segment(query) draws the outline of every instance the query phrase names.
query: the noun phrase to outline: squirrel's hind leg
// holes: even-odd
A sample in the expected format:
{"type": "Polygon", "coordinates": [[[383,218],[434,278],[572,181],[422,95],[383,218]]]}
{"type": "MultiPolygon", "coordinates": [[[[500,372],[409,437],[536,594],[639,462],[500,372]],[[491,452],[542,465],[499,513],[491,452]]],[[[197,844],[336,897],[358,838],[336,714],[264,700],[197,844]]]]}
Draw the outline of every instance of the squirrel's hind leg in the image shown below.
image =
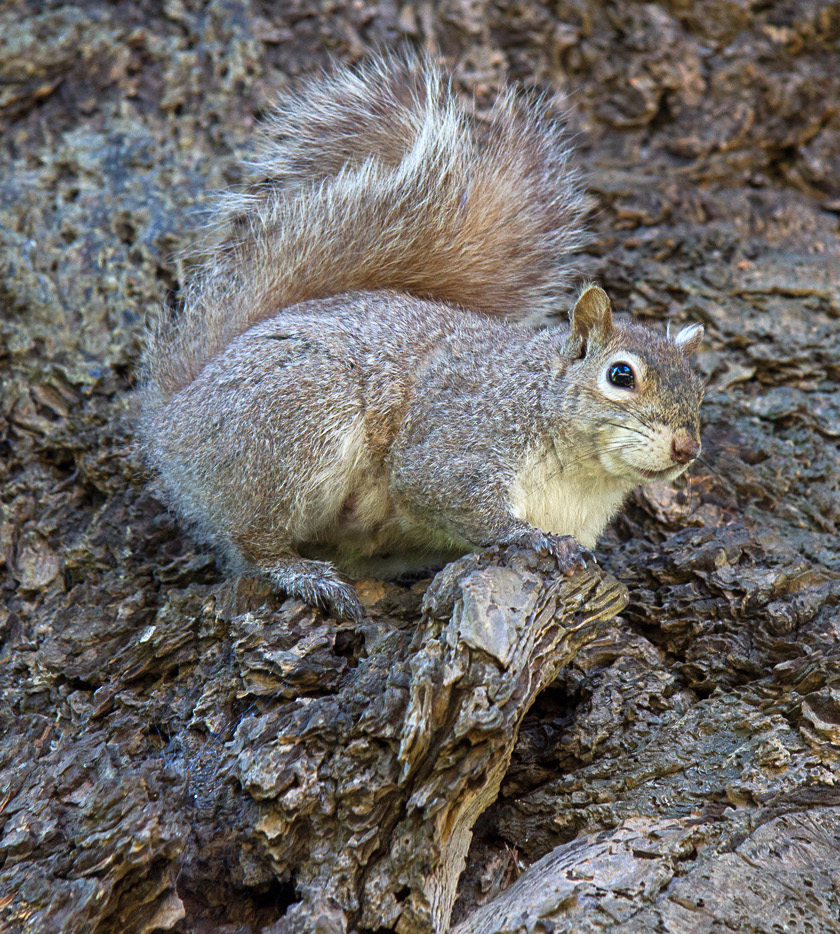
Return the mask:
{"type": "Polygon", "coordinates": [[[352,585],[341,579],[329,563],[292,556],[275,561],[271,566],[260,567],[259,572],[266,577],[280,590],[291,596],[296,596],[308,604],[323,608],[337,619],[360,622],[365,614],[357,594],[352,585]]]}

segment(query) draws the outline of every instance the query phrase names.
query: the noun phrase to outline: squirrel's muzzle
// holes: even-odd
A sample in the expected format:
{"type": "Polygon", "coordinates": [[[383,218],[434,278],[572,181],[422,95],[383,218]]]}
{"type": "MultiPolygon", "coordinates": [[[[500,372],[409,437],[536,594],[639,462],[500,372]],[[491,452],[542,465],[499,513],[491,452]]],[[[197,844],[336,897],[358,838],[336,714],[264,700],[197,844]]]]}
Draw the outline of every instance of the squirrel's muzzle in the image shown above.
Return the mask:
{"type": "Polygon", "coordinates": [[[694,460],[700,452],[701,446],[700,441],[685,429],[680,429],[674,433],[671,445],[671,458],[676,464],[685,465],[694,460]]]}

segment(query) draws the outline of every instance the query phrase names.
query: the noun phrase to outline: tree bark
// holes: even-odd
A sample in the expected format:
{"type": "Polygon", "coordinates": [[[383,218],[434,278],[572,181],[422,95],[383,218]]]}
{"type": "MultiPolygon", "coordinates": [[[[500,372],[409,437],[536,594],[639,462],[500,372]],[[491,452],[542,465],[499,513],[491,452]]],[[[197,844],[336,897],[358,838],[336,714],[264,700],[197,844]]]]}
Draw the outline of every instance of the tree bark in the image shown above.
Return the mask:
{"type": "Polygon", "coordinates": [[[836,931],[840,765],[840,284],[840,128],[837,11],[815,0],[762,4],[452,2],[192,0],[156,4],[6,0],[0,21],[0,934],[252,934],[442,930],[485,931],[755,933],[836,931]],[[472,555],[430,581],[358,584],[370,618],[361,629],[337,623],[249,582],[232,583],[149,490],[131,438],[145,317],[178,302],[208,192],[238,183],[240,161],[253,155],[255,123],[276,92],[334,57],[346,62],[403,43],[439,51],[479,114],[510,78],[565,99],[575,147],[597,205],[579,272],[604,286],[618,309],[661,329],[702,322],[707,332],[696,362],[708,384],[702,417],[703,459],[677,489],[650,485],[635,495],[596,547],[600,567],[568,582],[530,553],[472,555]]]}
{"type": "Polygon", "coordinates": [[[293,878],[305,898],[290,911],[277,930],[311,932],[324,903],[339,906],[343,923],[355,929],[392,928],[402,934],[446,931],[476,819],[495,798],[517,736],[519,724],[537,695],[584,644],[599,635],[626,603],[626,592],[614,579],[593,569],[567,580],[525,552],[500,565],[498,555],[484,554],[463,558],[440,573],[425,596],[423,613],[414,632],[375,633],[366,655],[329,696],[289,702],[265,715],[246,718],[239,726],[232,749],[235,777],[254,802],[244,836],[279,878],[293,878]]]}

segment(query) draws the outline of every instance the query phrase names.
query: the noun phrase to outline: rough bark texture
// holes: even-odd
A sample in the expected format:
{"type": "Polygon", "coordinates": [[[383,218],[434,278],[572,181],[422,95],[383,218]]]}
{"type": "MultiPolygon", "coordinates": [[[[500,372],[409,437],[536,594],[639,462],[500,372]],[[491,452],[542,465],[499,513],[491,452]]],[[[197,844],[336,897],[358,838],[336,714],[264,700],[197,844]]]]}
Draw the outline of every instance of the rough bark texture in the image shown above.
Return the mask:
{"type": "Polygon", "coordinates": [[[840,10],[836,3],[700,0],[696,3],[337,2],[10,2],[0,12],[0,537],[0,931],[228,934],[446,929],[468,932],[824,932],[840,930],[840,676],[840,243],[840,10]],[[177,256],[199,225],[206,192],[233,182],[259,112],[276,89],[312,67],[402,42],[441,49],[480,108],[505,76],[560,92],[600,207],[592,222],[596,240],[580,268],[606,287],[619,307],[647,320],[702,321],[709,336],[698,359],[709,380],[702,463],[683,487],[640,493],[597,551],[602,566],[568,582],[530,553],[477,554],[414,586],[364,582],[359,591],[375,622],[358,632],[247,582],[226,581],[146,489],[131,437],[131,393],[145,315],[177,298],[186,271],[177,256]]]}

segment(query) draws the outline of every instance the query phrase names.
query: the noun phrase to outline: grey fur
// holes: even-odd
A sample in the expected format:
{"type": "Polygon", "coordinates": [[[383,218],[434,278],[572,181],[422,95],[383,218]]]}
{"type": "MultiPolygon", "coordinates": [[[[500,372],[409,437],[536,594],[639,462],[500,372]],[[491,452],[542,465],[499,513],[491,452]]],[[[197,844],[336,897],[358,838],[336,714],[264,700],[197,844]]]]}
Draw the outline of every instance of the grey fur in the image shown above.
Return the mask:
{"type": "Polygon", "coordinates": [[[685,358],[700,340],[694,331],[681,345],[638,325],[615,326],[606,295],[594,285],[584,290],[572,314],[572,327],[538,331],[485,313],[517,318],[552,308],[567,285],[568,251],[580,243],[584,195],[568,166],[561,130],[542,103],[502,95],[487,125],[470,116],[433,64],[385,61],[315,81],[295,100],[286,102],[268,124],[264,154],[246,191],[224,196],[203,269],[191,287],[182,317],[151,340],[141,430],[145,450],[173,506],[241,569],[266,573],[281,589],[353,619],[362,613],[354,589],[337,575],[392,574],[442,563],[473,548],[493,544],[528,544],[554,555],[566,573],[581,565],[581,550],[568,536],[590,549],[630,489],[649,479],[677,476],[698,448],[698,411],[702,391],[685,358]],[[632,392],[613,388],[605,375],[618,353],[631,361],[639,386],[632,392]]]}

